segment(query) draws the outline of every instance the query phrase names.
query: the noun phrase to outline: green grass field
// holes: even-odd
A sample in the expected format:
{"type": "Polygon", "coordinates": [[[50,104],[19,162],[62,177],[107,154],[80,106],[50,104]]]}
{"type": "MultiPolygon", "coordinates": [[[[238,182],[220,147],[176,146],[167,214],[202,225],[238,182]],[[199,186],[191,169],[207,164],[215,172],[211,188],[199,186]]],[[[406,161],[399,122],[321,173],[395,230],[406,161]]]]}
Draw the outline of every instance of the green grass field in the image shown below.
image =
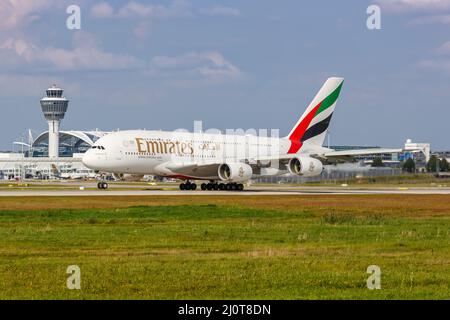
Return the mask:
{"type": "MultiPolygon", "coordinates": [[[[173,197],[175,202],[160,200],[142,199],[143,204],[131,206],[108,204],[105,198],[105,207],[87,208],[94,199],[85,201],[81,198],[53,200],[60,201],[60,208],[45,209],[45,198],[35,210],[7,209],[0,206],[0,299],[267,299],[450,299],[450,207],[447,196],[428,197],[424,196],[372,196],[317,197],[312,200],[307,197],[278,197],[259,202],[257,197],[240,197],[202,198],[203,203],[193,204],[191,198],[173,197]],[[81,290],[67,290],[66,285],[66,267],[77,264],[81,269],[81,290]],[[366,270],[369,265],[377,265],[382,269],[381,290],[368,290],[366,286],[367,275],[366,270]],[[161,207],[161,202],[169,204],[161,207]]],[[[23,198],[12,201],[22,201],[25,207],[36,201],[23,198]]]]}

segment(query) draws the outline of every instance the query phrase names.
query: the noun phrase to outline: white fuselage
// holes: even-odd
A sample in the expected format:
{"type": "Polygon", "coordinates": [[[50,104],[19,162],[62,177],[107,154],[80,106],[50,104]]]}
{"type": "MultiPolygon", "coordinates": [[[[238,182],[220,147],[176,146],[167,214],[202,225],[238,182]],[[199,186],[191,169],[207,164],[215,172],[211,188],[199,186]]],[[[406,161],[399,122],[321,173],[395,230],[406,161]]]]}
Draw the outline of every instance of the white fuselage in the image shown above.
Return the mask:
{"type": "MultiPolygon", "coordinates": [[[[278,138],[235,135],[209,134],[199,133],[152,131],[135,130],[137,131],[125,131],[113,133],[99,139],[85,155],[82,160],[89,168],[100,171],[121,174],[149,175],[168,176],[197,179],[209,179],[213,180],[218,178],[216,169],[206,176],[204,172],[198,177],[194,173],[187,176],[175,174],[170,167],[196,165],[203,166],[220,163],[235,163],[247,159],[248,164],[252,165],[252,159],[261,159],[286,154],[291,146],[291,140],[278,138]]],[[[286,166],[282,167],[270,160],[265,166],[261,161],[257,163],[259,168],[252,176],[267,176],[283,174],[287,172],[286,166]]],[[[301,149],[301,154],[306,154],[321,147],[305,145],[301,149]]]]}

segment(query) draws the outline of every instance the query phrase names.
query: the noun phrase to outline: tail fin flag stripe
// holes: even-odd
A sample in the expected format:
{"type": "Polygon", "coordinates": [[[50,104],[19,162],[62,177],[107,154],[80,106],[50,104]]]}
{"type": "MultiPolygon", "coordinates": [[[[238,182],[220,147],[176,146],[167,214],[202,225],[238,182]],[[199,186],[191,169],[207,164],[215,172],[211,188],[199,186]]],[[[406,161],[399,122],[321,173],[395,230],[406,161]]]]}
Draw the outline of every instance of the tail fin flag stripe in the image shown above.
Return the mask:
{"type": "Polygon", "coordinates": [[[320,103],[309,113],[308,113],[306,117],[302,120],[300,124],[291,135],[289,138],[291,140],[291,144],[290,148],[288,152],[290,154],[295,153],[299,151],[302,145],[301,139],[308,128],[316,113],[319,109],[321,105],[320,103]]]}
{"type": "Polygon", "coordinates": [[[309,113],[308,113],[294,131],[289,137],[290,140],[295,141],[300,141],[303,135],[309,126],[311,122],[314,118],[321,105],[320,103],[309,113]]]}
{"type": "Polygon", "coordinates": [[[333,113],[331,113],[327,118],[311,126],[303,135],[301,139],[302,143],[307,140],[324,132],[328,129],[333,113]]]}
{"type": "Polygon", "coordinates": [[[322,101],[321,106],[317,112],[316,115],[317,115],[324,111],[334,104],[337,100],[339,96],[343,83],[342,81],[341,84],[326,98],[322,101]]]}
{"type": "MultiPolygon", "coordinates": [[[[300,121],[288,137],[291,141],[291,145],[288,153],[295,153],[299,151],[305,141],[320,135],[327,130],[334,110],[334,108],[331,109],[329,115],[325,115],[326,118],[312,125],[311,124],[316,117],[323,112],[334,106],[338,98],[343,85],[343,78],[339,84],[331,93],[307,113],[305,112],[300,121]]],[[[338,80],[336,78],[328,80],[338,80]]]]}

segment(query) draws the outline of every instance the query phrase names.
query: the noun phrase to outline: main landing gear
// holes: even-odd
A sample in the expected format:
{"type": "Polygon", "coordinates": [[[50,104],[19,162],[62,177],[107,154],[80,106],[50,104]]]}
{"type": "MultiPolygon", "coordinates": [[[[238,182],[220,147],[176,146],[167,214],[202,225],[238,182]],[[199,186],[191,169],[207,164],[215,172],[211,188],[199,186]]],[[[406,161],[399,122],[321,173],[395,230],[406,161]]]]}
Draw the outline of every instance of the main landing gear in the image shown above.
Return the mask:
{"type": "Polygon", "coordinates": [[[242,191],[244,190],[244,186],[243,184],[233,183],[226,183],[228,184],[220,183],[205,183],[201,184],[201,189],[205,191],[205,190],[212,191],[212,190],[216,191],[220,190],[221,191],[242,191]]]}
{"type": "Polygon", "coordinates": [[[179,186],[180,190],[195,190],[197,189],[197,185],[194,183],[192,183],[188,181],[189,182],[183,183],[182,182],[179,186]]]}
{"type": "MultiPolygon", "coordinates": [[[[209,182],[211,183],[202,183],[200,186],[201,190],[206,191],[243,191],[244,189],[244,185],[239,183],[226,183],[228,184],[213,182],[209,182]]],[[[180,190],[196,190],[197,188],[197,184],[189,182],[185,182],[187,183],[181,183],[179,186],[180,190]]]]}
{"type": "Polygon", "coordinates": [[[97,187],[99,189],[105,190],[108,189],[109,186],[107,182],[98,182],[97,187]]]}

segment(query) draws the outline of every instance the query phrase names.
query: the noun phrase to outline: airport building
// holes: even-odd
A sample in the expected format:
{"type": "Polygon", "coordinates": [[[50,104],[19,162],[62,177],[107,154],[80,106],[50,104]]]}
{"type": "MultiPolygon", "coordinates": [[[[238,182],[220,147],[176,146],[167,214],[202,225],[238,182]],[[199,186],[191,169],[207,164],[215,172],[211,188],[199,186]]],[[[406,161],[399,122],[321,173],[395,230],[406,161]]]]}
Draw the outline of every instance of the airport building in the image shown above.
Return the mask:
{"type": "Polygon", "coordinates": [[[450,151],[437,151],[432,154],[436,155],[439,159],[444,158],[450,163],[450,151]]]}
{"type": "Polygon", "coordinates": [[[108,133],[97,130],[93,131],[61,131],[60,126],[61,122],[64,118],[69,106],[69,101],[63,94],[63,89],[54,85],[46,90],[45,95],[40,101],[41,110],[48,125],[48,130],[40,134],[34,139],[30,130],[28,142],[15,142],[14,144],[19,145],[22,149],[20,153],[8,152],[0,153],[0,179],[15,179],[36,178],[40,179],[63,178],[77,178],[92,177],[95,175],[93,171],[85,167],[81,161],[82,156],[96,141],[108,133]]]}
{"type": "Polygon", "coordinates": [[[59,131],[60,123],[64,117],[66,112],[68,108],[69,101],[63,96],[63,90],[54,85],[46,90],[46,96],[42,98],[40,102],[42,111],[46,120],[48,124],[49,129],[47,133],[47,141],[48,139],[47,148],[48,148],[47,155],[50,158],[59,158],[59,131]]]}
{"type": "Polygon", "coordinates": [[[46,90],[46,95],[40,101],[41,109],[48,124],[48,131],[41,134],[33,141],[30,147],[31,157],[47,157],[51,159],[62,157],[72,157],[77,153],[83,153],[89,149],[93,143],[106,133],[95,131],[91,132],[81,131],[60,131],[60,124],[68,110],[69,100],[63,96],[63,89],[54,85],[46,90]]]}
{"type": "MultiPolygon", "coordinates": [[[[367,165],[371,164],[375,158],[381,158],[385,166],[394,167],[400,167],[401,163],[410,158],[411,158],[415,161],[417,165],[421,166],[425,166],[430,158],[431,154],[431,145],[428,143],[414,143],[411,139],[407,139],[402,151],[401,152],[372,155],[367,155],[355,157],[357,161],[367,165]],[[420,153],[415,151],[420,150],[420,153]]],[[[331,146],[332,149],[339,151],[349,150],[368,149],[376,149],[381,147],[375,146],[331,146]]]]}
{"type": "Polygon", "coordinates": [[[105,132],[95,131],[58,131],[58,139],[57,137],[58,144],[56,148],[50,144],[53,143],[57,140],[50,137],[54,134],[47,131],[39,135],[32,143],[26,156],[37,157],[45,157],[52,158],[52,152],[58,156],[56,157],[72,157],[76,154],[81,154],[87,151],[98,139],[106,134],[105,132]]]}

